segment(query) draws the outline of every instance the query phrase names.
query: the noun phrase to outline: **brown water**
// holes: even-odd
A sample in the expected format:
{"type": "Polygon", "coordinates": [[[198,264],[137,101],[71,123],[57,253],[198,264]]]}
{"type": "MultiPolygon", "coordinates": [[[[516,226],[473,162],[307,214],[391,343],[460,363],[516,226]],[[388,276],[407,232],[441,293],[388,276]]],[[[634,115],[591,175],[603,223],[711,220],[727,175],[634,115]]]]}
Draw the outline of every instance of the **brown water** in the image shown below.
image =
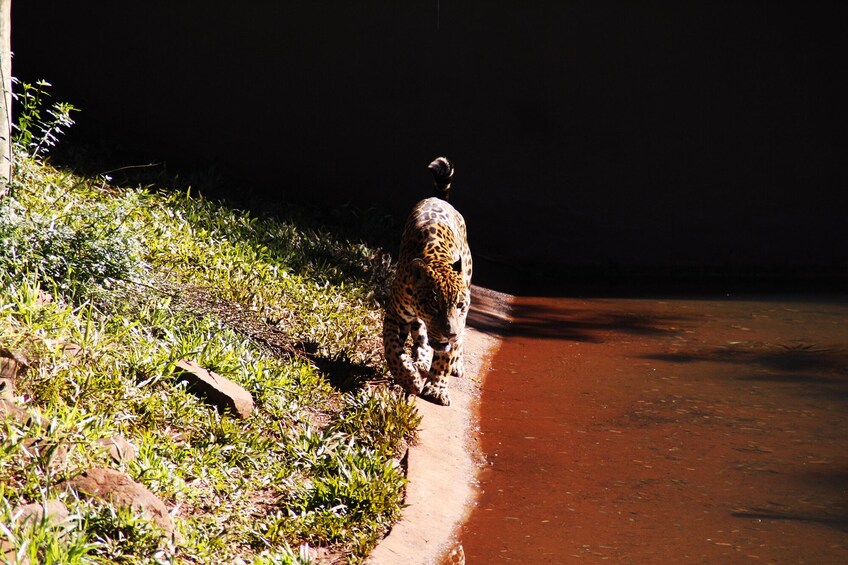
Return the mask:
{"type": "Polygon", "coordinates": [[[606,560],[617,563],[848,563],[848,302],[841,300],[642,300],[518,298],[512,327],[493,363],[495,370],[486,377],[482,401],[480,439],[487,463],[481,475],[479,500],[460,536],[468,563],[565,563],[606,560]]]}

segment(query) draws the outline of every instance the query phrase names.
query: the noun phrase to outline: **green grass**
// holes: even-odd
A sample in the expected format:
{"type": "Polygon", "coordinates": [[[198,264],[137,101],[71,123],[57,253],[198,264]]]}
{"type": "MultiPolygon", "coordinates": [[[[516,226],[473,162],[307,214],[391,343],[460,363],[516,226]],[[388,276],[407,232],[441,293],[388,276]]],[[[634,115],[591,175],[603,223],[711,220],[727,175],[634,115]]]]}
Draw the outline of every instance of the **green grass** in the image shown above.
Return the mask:
{"type": "Polygon", "coordinates": [[[396,458],[413,438],[420,418],[404,396],[387,386],[381,351],[379,298],[389,274],[381,251],[299,222],[294,210],[287,220],[254,216],[185,192],[112,187],[106,178],[81,177],[20,156],[11,197],[0,200],[0,346],[25,353],[33,363],[16,387],[16,401],[40,415],[25,426],[6,421],[0,428],[0,511],[6,514],[0,536],[14,550],[38,563],[307,563],[311,559],[303,544],[322,548],[336,560],[358,562],[398,518],[406,479],[396,458]],[[96,465],[118,467],[158,495],[170,509],[179,535],[173,540],[130,510],[64,497],[73,517],[59,527],[46,522],[14,524],[9,520],[13,507],[53,496],[55,484],[96,465]],[[219,413],[185,390],[175,377],[175,362],[187,357],[245,387],[253,396],[257,409],[246,421],[219,413]],[[113,463],[95,441],[120,433],[138,448],[138,459],[126,464],[113,463]],[[67,342],[82,347],[75,356],[62,351],[67,342]],[[66,460],[57,462],[57,445],[67,451],[66,460]]]}

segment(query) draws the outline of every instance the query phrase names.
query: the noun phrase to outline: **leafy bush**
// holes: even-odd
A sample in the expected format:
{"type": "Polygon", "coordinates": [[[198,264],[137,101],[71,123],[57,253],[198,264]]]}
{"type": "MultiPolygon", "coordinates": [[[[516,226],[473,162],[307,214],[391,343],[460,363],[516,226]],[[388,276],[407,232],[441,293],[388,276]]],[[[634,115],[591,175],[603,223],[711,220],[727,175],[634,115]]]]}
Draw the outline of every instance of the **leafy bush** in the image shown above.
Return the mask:
{"type": "Polygon", "coordinates": [[[11,196],[0,200],[0,268],[16,277],[33,276],[47,287],[54,287],[69,298],[86,298],[96,287],[112,279],[123,279],[135,273],[139,266],[138,254],[133,239],[122,226],[126,215],[103,206],[79,208],[74,200],[66,198],[71,188],[57,192],[53,190],[68,177],[60,174],[44,175],[47,170],[35,167],[32,160],[44,155],[58,142],[59,138],[74,122],[69,114],[78,110],[68,103],[57,102],[46,108],[50,84],[42,80],[32,84],[13,80],[17,87],[13,93],[18,107],[14,140],[19,162],[15,169],[17,177],[12,184],[12,194],[29,190],[43,191],[44,202],[37,208],[28,207],[11,196]],[[42,173],[37,184],[33,184],[34,176],[38,177],[42,173]]]}
{"type": "Polygon", "coordinates": [[[121,226],[121,218],[115,218],[114,214],[98,216],[97,211],[89,209],[78,211],[64,207],[48,213],[42,213],[26,208],[12,197],[0,201],[0,269],[19,277],[32,275],[46,287],[54,286],[68,298],[84,298],[90,295],[95,285],[101,285],[112,279],[126,279],[138,274],[140,267],[137,245],[121,226]]]}
{"type": "Polygon", "coordinates": [[[20,151],[33,158],[42,157],[54,146],[58,143],[60,136],[75,123],[71,116],[71,112],[79,111],[72,104],[65,102],[55,102],[45,109],[46,100],[49,96],[48,88],[52,85],[42,79],[33,84],[19,81],[13,78],[13,84],[19,86],[18,90],[13,88],[13,96],[18,107],[17,112],[18,116],[17,123],[12,125],[15,131],[14,140],[15,144],[20,151]]]}

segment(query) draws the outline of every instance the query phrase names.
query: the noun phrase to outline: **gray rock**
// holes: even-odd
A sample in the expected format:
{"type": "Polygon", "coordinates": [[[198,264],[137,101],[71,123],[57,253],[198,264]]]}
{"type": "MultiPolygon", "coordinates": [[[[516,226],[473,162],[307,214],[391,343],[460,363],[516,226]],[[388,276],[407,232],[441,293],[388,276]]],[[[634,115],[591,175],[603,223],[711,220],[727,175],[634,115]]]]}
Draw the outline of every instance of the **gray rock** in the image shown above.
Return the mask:
{"type": "Polygon", "coordinates": [[[13,378],[25,372],[30,367],[30,362],[28,358],[23,352],[10,350],[6,348],[0,348],[0,376],[13,378]]]}
{"type": "Polygon", "coordinates": [[[22,352],[14,351],[4,348],[0,348],[0,397],[11,398],[15,395],[15,384],[17,379],[25,374],[30,365],[29,359],[22,352]]]}
{"type": "Polygon", "coordinates": [[[66,506],[60,500],[52,499],[42,503],[32,503],[16,507],[13,511],[12,515],[15,522],[24,522],[30,520],[38,522],[46,518],[51,524],[56,525],[60,524],[66,520],[69,516],[69,512],[66,506]]]}
{"type": "Polygon", "coordinates": [[[64,470],[67,465],[69,450],[67,445],[60,443],[49,437],[44,437],[40,438],[25,438],[22,443],[24,453],[33,460],[45,470],[49,470],[55,473],[64,470]]]}
{"type": "Polygon", "coordinates": [[[180,381],[187,383],[187,389],[202,398],[207,402],[222,411],[231,411],[240,418],[245,419],[249,417],[255,404],[250,393],[240,386],[225,378],[200,366],[194,362],[186,360],[180,360],[176,366],[180,381]]]}
{"type": "Polygon", "coordinates": [[[82,347],[74,343],[70,342],[66,342],[61,344],[61,353],[67,357],[75,357],[82,352],[82,347]]]}
{"type": "MultiPolygon", "coordinates": [[[[55,500],[48,500],[45,504],[35,503],[19,506],[13,510],[12,517],[15,522],[24,522],[29,520],[40,521],[46,517],[49,522],[54,525],[60,525],[68,519],[69,513],[66,507],[61,501],[55,500]]],[[[30,565],[31,561],[25,556],[18,559],[17,551],[14,544],[5,539],[0,539],[0,562],[18,565],[30,565]]]]}
{"type": "Polygon", "coordinates": [[[121,435],[116,435],[108,438],[103,438],[97,441],[97,445],[108,449],[109,454],[114,461],[118,463],[127,463],[135,460],[137,453],[134,447],[121,435]]]}
{"type": "Polygon", "coordinates": [[[163,502],[147,488],[133,480],[125,474],[118,471],[106,468],[93,468],[70,480],[59,484],[58,489],[71,489],[77,492],[81,498],[94,498],[106,501],[116,506],[127,507],[139,512],[147,519],[151,520],[162,528],[169,534],[174,533],[174,525],[163,502]]]}
{"type": "Polygon", "coordinates": [[[0,398],[0,421],[9,419],[13,420],[21,426],[25,426],[31,424],[32,414],[26,410],[18,406],[10,400],[5,398],[0,398]]]}
{"type": "Polygon", "coordinates": [[[17,553],[14,544],[5,539],[0,539],[0,558],[2,558],[2,562],[15,565],[30,565],[29,559],[25,557],[19,560],[17,557],[17,553]]]}

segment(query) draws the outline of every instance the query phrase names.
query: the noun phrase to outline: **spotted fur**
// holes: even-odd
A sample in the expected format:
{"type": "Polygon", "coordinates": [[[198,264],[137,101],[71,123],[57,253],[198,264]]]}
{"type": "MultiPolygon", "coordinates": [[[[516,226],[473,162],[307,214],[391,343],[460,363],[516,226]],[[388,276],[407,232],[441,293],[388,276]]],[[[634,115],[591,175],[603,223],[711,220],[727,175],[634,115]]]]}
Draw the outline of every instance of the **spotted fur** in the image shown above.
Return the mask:
{"type": "Polygon", "coordinates": [[[470,301],[472,260],[466,237],[466,224],[461,214],[448,202],[454,169],[448,158],[440,157],[429,165],[434,175],[436,196],[420,201],[413,209],[406,223],[402,237],[397,269],[384,319],[383,339],[386,359],[392,375],[409,393],[419,395],[438,404],[450,405],[450,398],[447,390],[448,376],[463,376],[463,334],[470,301]],[[405,347],[410,334],[412,339],[411,353],[407,353],[405,347]]]}

